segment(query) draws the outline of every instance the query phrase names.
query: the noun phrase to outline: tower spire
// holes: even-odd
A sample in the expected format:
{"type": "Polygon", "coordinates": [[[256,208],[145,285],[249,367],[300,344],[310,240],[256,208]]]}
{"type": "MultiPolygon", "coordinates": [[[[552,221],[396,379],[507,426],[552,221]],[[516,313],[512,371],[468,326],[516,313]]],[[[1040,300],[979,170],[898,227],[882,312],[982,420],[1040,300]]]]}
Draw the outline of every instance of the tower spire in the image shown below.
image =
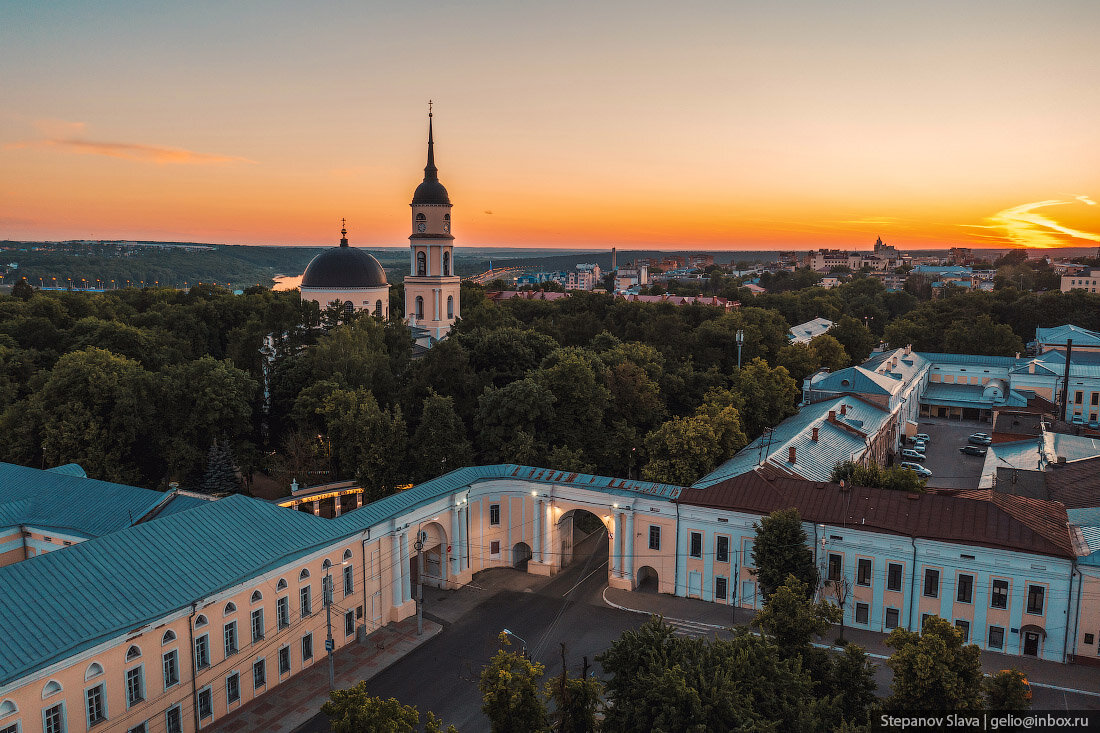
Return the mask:
{"type": "Polygon", "coordinates": [[[347,236],[346,223],[346,218],[342,218],[342,224],[340,246],[343,247],[349,247],[347,236]]]}
{"type": "Polygon", "coordinates": [[[435,164],[434,157],[434,144],[432,124],[432,116],[433,118],[432,108],[433,102],[429,99],[429,131],[428,140],[427,163],[425,169],[424,181],[438,181],[438,171],[435,164]]]}

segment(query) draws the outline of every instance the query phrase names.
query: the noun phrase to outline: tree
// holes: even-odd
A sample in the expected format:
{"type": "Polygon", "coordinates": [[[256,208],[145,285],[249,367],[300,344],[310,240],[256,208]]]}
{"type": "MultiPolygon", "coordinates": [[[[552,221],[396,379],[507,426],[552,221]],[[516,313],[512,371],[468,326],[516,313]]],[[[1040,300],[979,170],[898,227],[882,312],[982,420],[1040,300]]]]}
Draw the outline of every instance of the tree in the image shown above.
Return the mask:
{"type": "Polygon", "coordinates": [[[597,372],[597,365],[602,368],[602,364],[578,348],[560,349],[550,355],[533,375],[535,382],[555,396],[555,412],[548,425],[549,442],[573,448],[586,450],[598,442],[601,433],[600,428],[610,400],[610,393],[597,372]]]}
{"type": "Polygon", "coordinates": [[[447,471],[469,465],[472,461],[472,451],[463,422],[455,412],[453,399],[440,395],[431,389],[423,402],[419,424],[412,438],[412,444],[415,448],[414,462],[410,469],[410,479],[416,484],[440,475],[447,471]]]}
{"type": "Polygon", "coordinates": [[[31,299],[35,293],[35,289],[28,283],[26,278],[22,277],[12,288],[11,295],[16,298],[26,301],[31,299]]]}
{"type": "Polygon", "coordinates": [[[975,318],[958,322],[949,327],[944,334],[944,347],[950,353],[960,353],[1009,356],[1023,352],[1024,346],[1022,341],[1007,324],[996,324],[988,314],[981,314],[975,318]]]}
{"type": "Polygon", "coordinates": [[[762,358],[755,358],[737,374],[734,380],[735,388],[742,398],[744,406],[741,416],[747,435],[753,437],[762,434],[766,428],[773,427],[797,411],[796,405],[802,392],[785,367],[779,366],[773,369],[762,358]]]}
{"type": "Polygon", "coordinates": [[[780,349],[777,358],[777,364],[786,368],[797,384],[801,384],[804,379],[818,370],[821,366],[821,358],[815,349],[811,348],[808,344],[792,343],[780,349]]]}
{"type": "Polygon", "coordinates": [[[862,363],[868,356],[878,341],[865,324],[852,317],[844,314],[827,333],[838,341],[850,357],[853,363],[862,363]]]}
{"type": "Polygon", "coordinates": [[[851,365],[852,361],[844,347],[834,336],[827,333],[814,337],[809,344],[809,348],[817,355],[820,366],[836,371],[851,365]]]}
{"type": "Polygon", "coordinates": [[[811,599],[813,589],[790,573],[782,585],[769,595],[762,608],[753,619],[752,625],[763,630],[774,642],[784,657],[805,657],[810,650],[813,640],[826,634],[831,624],[840,621],[841,609],[825,601],[814,603],[811,599]]]}
{"type": "Polygon", "coordinates": [[[898,627],[887,637],[886,644],[895,650],[886,664],[893,670],[892,693],[885,703],[886,709],[913,711],[976,711],[982,709],[982,673],[979,648],[972,644],[964,644],[961,633],[948,621],[933,615],[925,621],[921,632],[917,633],[898,627]]]}
{"type": "Polygon", "coordinates": [[[479,454],[490,463],[501,462],[534,463],[549,449],[544,442],[547,428],[554,415],[555,396],[548,390],[529,377],[511,383],[501,388],[487,387],[478,400],[478,406],[474,419],[475,434],[477,438],[479,454]]]}
{"type": "Polygon", "coordinates": [[[1029,684],[1024,676],[1019,670],[1010,669],[1001,671],[983,679],[983,690],[986,708],[991,711],[1002,711],[1023,712],[1030,709],[1032,695],[1029,684]]]}
{"type": "Polygon", "coordinates": [[[839,710],[841,717],[846,724],[862,726],[869,723],[870,713],[877,700],[876,691],[877,687],[874,677],[874,668],[863,648],[855,644],[846,644],[842,652],[833,658],[832,675],[832,689],[839,694],[839,710]]]}
{"type": "Polygon", "coordinates": [[[602,703],[603,683],[597,678],[588,674],[588,658],[584,656],[581,677],[570,677],[567,672],[565,644],[561,643],[562,671],[559,677],[547,680],[545,694],[554,707],[549,716],[551,730],[555,733],[592,733],[598,729],[597,715],[602,703]]]}
{"type": "MultiPolygon", "coordinates": [[[[329,698],[320,711],[327,716],[333,733],[413,733],[418,730],[419,712],[415,706],[403,705],[394,698],[384,699],[369,695],[366,688],[366,681],[360,681],[354,688],[330,691],[329,698]]],[[[429,712],[425,733],[439,733],[442,729],[442,723],[433,713],[429,712]]],[[[458,733],[453,726],[449,726],[446,733],[458,733]]]]}
{"type": "Polygon", "coordinates": [[[237,492],[240,487],[236,464],[227,441],[223,440],[219,442],[215,439],[212,443],[207,455],[206,467],[200,486],[201,491],[208,494],[220,494],[237,492]]]}
{"type": "Polygon", "coordinates": [[[925,490],[926,480],[918,476],[915,472],[897,465],[886,468],[873,464],[864,465],[850,460],[846,460],[835,465],[831,474],[830,480],[838,483],[842,481],[852,486],[871,487],[918,493],[925,490]]]}
{"type": "Polygon", "coordinates": [[[528,659],[524,654],[509,651],[505,648],[511,645],[507,635],[502,632],[499,637],[501,648],[481,671],[478,687],[483,699],[482,710],[489,719],[492,733],[522,733],[546,731],[548,726],[548,716],[546,706],[539,693],[538,684],[544,673],[544,666],[528,659]]]}
{"type": "Polygon", "coordinates": [[[808,596],[815,592],[819,581],[819,574],[814,562],[813,553],[807,545],[807,539],[798,510],[791,508],[773,512],[753,525],[756,533],[752,549],[753,572],[758,580],[762,596],[765,601],[786,581],[789,575],[793,575],[800,581],[808,596]]]}

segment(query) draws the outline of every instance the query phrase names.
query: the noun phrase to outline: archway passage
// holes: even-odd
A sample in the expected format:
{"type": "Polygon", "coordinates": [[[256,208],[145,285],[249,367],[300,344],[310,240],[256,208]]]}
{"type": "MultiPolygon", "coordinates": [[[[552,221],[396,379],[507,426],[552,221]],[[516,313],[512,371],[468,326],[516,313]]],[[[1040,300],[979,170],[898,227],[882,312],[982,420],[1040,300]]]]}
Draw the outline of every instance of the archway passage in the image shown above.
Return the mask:
{"type": "MultiPolygon", "coordinates": [[[[439,523],[431,522],[421,527],[420,531],[423,543],[422,549],[424,576],[423,581],[425,586],[440,588],[444,588],[446,580],[446,548],[447,538],[445,530],[439,523]]],[[[412,584],[416,585],[419,581],[419,573],[420,561],[415,550],[415,545],[410,545],[410,576],[412,584]]],[[[415,533],[410,539],[414,542],[416,538],[415,533]]]]}
{"type": "Polygon", "coordinates": [[[598,516],[584,509],[573,509],[564,513],[558,521],[558,534],[560,538],[560,567],[564,568],[573,562],[606,559],[608,555],[608,539],[606,526],[598,516]]]}
{"type": "Polygon", "coordinates": [[[512,559],[513,567],[525,571],[527,570],[527,565],[532,556],[532,551],[530,546],[524,542],[519,542],[512,547],[512,559]]]}
{"type": "Polygon", "coordinates": [[[659,579],[658,574],[651,566],[642,566],[637,572],[637,591],[644,592],[654,593],[658,592],[658,583],[659,579]]]}

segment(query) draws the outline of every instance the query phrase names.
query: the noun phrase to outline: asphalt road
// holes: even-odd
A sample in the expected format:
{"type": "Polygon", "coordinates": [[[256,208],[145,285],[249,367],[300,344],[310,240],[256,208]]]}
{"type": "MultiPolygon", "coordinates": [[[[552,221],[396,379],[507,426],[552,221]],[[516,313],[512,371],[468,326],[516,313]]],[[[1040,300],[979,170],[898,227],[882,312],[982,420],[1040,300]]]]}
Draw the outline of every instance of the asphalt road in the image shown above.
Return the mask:
{"type": "Polygon", "coordinates": [[[920,431],[928,434],[932,440],[927,446],[923,465],[932,471],[933,475],[928,481],[928,486],[940,488],[967,489],[977,488],[984,462],[984,457],[966,455],[959,452],[959,447],[966,445],[968,436],[976,432],[990,433],[992,427],[988,424],[975,421],[964,421],[922,418],[919,422],[920,431]]]}

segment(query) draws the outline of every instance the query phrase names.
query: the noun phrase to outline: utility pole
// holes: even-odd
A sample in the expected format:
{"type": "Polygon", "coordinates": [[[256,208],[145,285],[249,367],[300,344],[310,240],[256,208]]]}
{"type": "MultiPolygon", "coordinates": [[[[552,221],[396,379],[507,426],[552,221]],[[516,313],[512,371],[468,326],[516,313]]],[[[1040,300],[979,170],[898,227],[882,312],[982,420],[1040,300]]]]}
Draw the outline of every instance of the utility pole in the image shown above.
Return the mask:
{"type": "Polygon", "coordinates": [[[324,604],[326,608],[327,636],[325,645],[328,658],[330,691],[335,690],[334,679],[334,659],[333,655],[334,647],[334,642],[332,634],[331,612],[332,598],[332,587],[330,570],[326,568],[326,574],[323,579],[324,585],[323,590],[324,604]]]}
{"type": "Polygon", "coordinates": [[[418,574],[417,591],[417,635],[421,636],[423,632],[423,616],[422,612],[423,602],[423,580],[424,570],[422,550],[424,545],[423,540],[423,535],[418,527],[417,538],[414,547],[417,553],[418,574]]]}
{"type": "Polygon", "coordinates": [[[738,372],[741,368],[742,358],[742,347],[744,340],[744,329],[737,329],[735,336],[738,349],[738,372]]]}

